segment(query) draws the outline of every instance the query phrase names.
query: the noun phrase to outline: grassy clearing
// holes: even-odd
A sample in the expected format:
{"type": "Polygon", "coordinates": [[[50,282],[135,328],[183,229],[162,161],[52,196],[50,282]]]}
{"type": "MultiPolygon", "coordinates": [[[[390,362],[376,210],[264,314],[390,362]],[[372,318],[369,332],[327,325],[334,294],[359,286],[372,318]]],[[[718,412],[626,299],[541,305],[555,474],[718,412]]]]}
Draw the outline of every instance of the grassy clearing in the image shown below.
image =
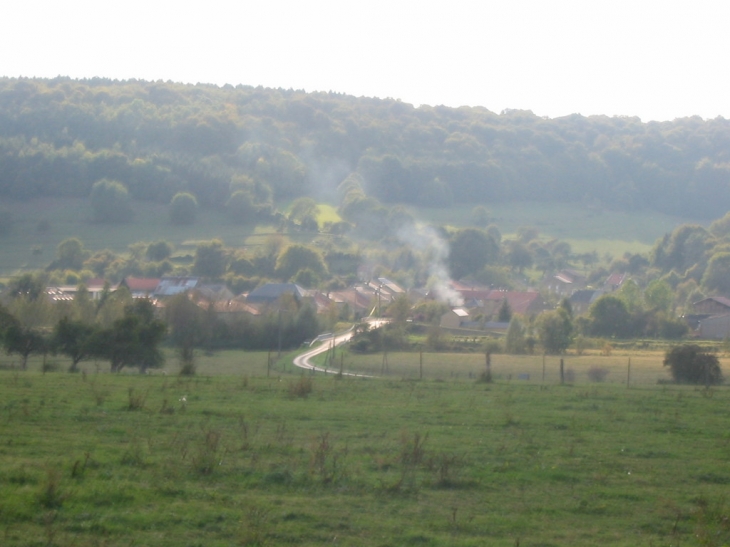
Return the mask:
{"type": "MultiPolygon", "coordinates": [[[[335,378],[278,372],[269,378],[260,373],[263,353],[244,357],[223,351],[198,366],[227,374],[184,379],[177,376],[93,373],[78,374],[0,371],[0,533],[3,545],[170,545],[426,545],[723,545],[730,541],[725,496],[730,479],[730,391],[643,383],[629,389],[617,382],[589,383],[583,379],[570,386],[507,379],[499,367],[521,370],[529,364],[495,356],[492,368],[499,379],[491,385],[468,380],[467,368],[478,364],[449,357],[449,367],[460,367],[457,377],[430,355],[427,378],[417,382],[393,371],[384,379],[335,378]]],[[[631,357],[638,369],[655,367],[655,354],[631,357]]],[[[616,356],[616,372],[622,368],[622,356],[616,356]]]]}
{"type": "MultiPolygon", "coordinates": [[[[606,252],[618,257],[627,251],[636,253],[648,251],[657,239],[680,224],[694,221],[690,219],[650,212],[629,213],[591,208],[581,204],[527,202],[495,203],[488,207],[491,213],[492,222],[498,226],[504,236],[514,235],[519,227],[535,226],[543,237],[560,239],[569,242],[576,253],[596,251],[602,255],[606,252]]],[[[473,206],[460,206],[447,209],[423,208],[411,210],[415,216],[425,221],[463,226],[470,225],[473,206]]]]}
{"type": "MultiPolygon", "coordinates": [[[[228,247],[253,247],[264,244],[267,238],[276,234],[275,226],[243,226],[231,224],[221,212],[200,211],[193,226],[173,226],[168,222],[168,205],[144,202],[134,203],[135,216],[132,223],[121,225],[95,224],[91,222],[90,208],[87,200],[75,199],[39,199],[26,202],[3,203],[13,213],[14,225],[12,233],[0,239],[0,253],[3,258],[0,268],[0,276],[12,276],[23,270],[44,268],[54,259],[57,245],[66,238],[77,237],[82,240],[86,248],[95,251],[107,249],[120,253],[126,252],[129,245],[136,242],[148,242],[166,240],[175,246],[178,254],[193,254],[198,242],[218,238],[228,247]],[[48,230],[38,228],[42,221],[48,222],[48,230]]],[[[308,244],[313,238],[313,234],[289,234],[287,238],[308,244]]]]}
{"type": "MultiPolygon", "coordinates": [[[[221,212],[201,211],[193,226],[173,226],[168,223],[168,205],[143,202],[136,203],[134,221],[127,225],[108,225],[92,224],[88,201],[80,199],[39,199],[25,202],[5,202],[5,206],[12,211],[15,225],[12,233],[0,239],[0,249],[3,259],[0,269],[0,276],[11,276],[23,270],[43,268],[54,259],[57,245],[66,238],[78,236],[90,250],[109,249],[116,252],[125,252],[129,244],[140,241],[166,240],[174,244],[180,253],[192,252],[198,241],[220,238],[229,247],[262,245],[270,235],[276,234],[274,226],[253,227],[232,225],[221,212]],[[48,230],[39,230],[42,220],[48,223],[48,230]]],[[[520,226],[535,225],[544,237],[554,237],[568,241],[576,252],[594,251],[620,257],[625,251],[640,252],[648,250],[655,240],[681,223],[689,220],[664,215],[639,213],[631,214],[606,211],[599,212],[578,206],[524,202],[497,204],[491,209],[494,221],[505,235],[513,234],[520,226]]],[[[412,209],[415,217],[427,221],[463,226],[470,222],[471,206],[445,209],[412,209]]],[[[330,205],[320,204],[319,223],[339,221],[336,209],[330,205]]],[[[310,234],[289,234],[290,238],[307,244],[314,237],[310,234]]]]}
{"type": "Polygon", "coordinates": [[[335,223],[343,220],[337,212],[337,208],[335,206],[327,204],[323,204],[319,203],[318,206],[319,211],[317,216],[317,220],[320,228],[324,227],[324,224],[328,222],[335,223]]]}

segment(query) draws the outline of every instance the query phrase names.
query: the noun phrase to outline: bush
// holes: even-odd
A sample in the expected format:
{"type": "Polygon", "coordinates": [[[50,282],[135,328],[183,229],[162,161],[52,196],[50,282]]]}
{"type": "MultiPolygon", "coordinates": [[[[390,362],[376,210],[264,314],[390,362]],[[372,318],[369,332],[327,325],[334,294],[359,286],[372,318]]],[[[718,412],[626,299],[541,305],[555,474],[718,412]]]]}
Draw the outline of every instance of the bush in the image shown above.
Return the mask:
{"type": "Polygon", "coordinates": [[[722,383],[723,379],[719,361],[716,355],[705,350],[695,344],[685,344],[673,348],[666,353],[663,364],[670,367],[673,379],[678,383],[714,385],[722,383]]]}
{"type": "Polygon", "coordinates": [[[127,189],[122,183],[106,179],[102,179],[94,184],[91,191],[90,197],[95,222],[112,223],[120,223],[129,222],[133,215],[131,202],[131,198],[127,189]]]}

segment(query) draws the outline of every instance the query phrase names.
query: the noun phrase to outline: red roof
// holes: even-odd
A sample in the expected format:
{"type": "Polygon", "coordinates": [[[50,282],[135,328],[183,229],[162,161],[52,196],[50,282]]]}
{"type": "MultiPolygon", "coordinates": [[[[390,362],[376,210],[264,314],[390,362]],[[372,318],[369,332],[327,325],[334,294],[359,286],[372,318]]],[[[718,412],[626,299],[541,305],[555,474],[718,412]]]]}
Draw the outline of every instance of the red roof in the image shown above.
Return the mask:
{"type": "Polygon", "coordinates": [[[126,277],[122,283],[128,287],[131,292],[153,292],[158,287],[160,280],[159,278],[144,278],[126,277]]]}

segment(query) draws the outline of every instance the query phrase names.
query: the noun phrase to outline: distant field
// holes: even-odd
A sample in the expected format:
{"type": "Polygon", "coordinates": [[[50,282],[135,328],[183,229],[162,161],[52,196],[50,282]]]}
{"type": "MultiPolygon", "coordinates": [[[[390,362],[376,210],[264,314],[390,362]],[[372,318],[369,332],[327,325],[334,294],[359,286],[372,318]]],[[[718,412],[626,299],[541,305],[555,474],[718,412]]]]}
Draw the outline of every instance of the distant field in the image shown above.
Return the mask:
{"type": "MultiPolygon", "coordinates": [[[[91,222],[88,201],[76,199],[40,199],[26,202],[8,203],[4,204],[13,213],[14,223],[13,233],[0,239],[0,276],[9,276],[25,270],[45,267],[54,259],[57,245],[66,238],[77,237],[82,240],[87,249],[94,251],[108,249],[117,252],[124,252],[130,244],[141,241],[146,242],[166,240],[174,244],[178,251],[187,249],[192,252],[199,241],[220,238],[227,247],[255,246],[263,244],[267,237],[276,233],[273,226],[260,226],[256,227],[233,225],[220,212],[200,211],[193,226],[173,226],[168,222],[168,206],[144,202],[134,203],[135,215],[133,223],[121,225],[96,224],[91,222]],[[46,231],[39,230],[39,224],[46,220],[50,228],[46,231]]],[[[311,239],[311,235],[296,234],[290,237],[307,241],[311,239]]]]}
{"type": "MultiPolygon", "coordinates": [[[[78,236],[90,250],[108,249],[118,252],[124,252],[129,244],[140,241],[168,240],[182,250],[193,249],[198,241],[219,238],[229,247],[261,245],[268,236],[276,233],[273,226],[250,227],[231,224],[221,212],[201,211],[195,224],[191,226],[173,226],[168,223],[168,206],[142,202],[135,204],[135,217],[133,223],[126,225],[91,224],[88,201],[77,199],[41,199],[24,202],[5,202],[15,221],[13,232],[0,238],[0,277],[13,275],[23,270],[42,268],[53,260],[57,245],[65,238],[78,236]],[[42,221],[48,222],[48,231],[39,230],[42,221]]],[[[505,235],[513,234],[520,226],[536,226],[543,237],[558,238],[570,242],[575,252],[597,251],[602,255],[606,253],[617,256],[626,251],[641,252],[648,250],[657,238],[689,219],[637,212],[633,214],[593,210],[580,206],[526,202],[497,204],[491,207],[493,221],[505,235]]],[[[420,220],[460,226],[469,225],[472,207],[455,207],[448,209],[412,209],[413,214],[420,220]]],[[[321,203],[318,223],[338,220],[335,207],[321,203]]],[[[303,242],[311,240],[312,235],[289,235],[303,242]]]]}
{"type": "MultiPolygon", "coordinates": [[[[504,236],[513,235],[519,227],[534,226],[540,231],[541,236],[568,241],[575,252],[588,252],[596,250],[600,254],[609,253],[617,257],[628,251],[635,253],[648,251],[656,240],[682,223],[698,223],[692,219],[671,216],[653,212],[640,212],[628,213],[592,208],[579,204],[527,202],[496,203],[487,207],[491,214],[491,222],[497,226],[504,236]]],[[[424,221],[463,226],[470,224],[473,206],[462,206],[446,209],[426,208],[412,209],[413,214],[424,221]]]]}

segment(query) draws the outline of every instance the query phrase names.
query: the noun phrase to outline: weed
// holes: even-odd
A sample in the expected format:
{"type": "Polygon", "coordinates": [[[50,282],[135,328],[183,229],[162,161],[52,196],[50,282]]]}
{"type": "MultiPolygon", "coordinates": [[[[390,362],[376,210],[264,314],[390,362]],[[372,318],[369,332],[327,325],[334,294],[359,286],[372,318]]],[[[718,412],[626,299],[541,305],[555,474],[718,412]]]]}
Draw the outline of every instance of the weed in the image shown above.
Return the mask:
{"type": "Polygon", "coordinates": [[[203,434],[202,438],[198,444],[196,452],[193,456],[192,461],[193,470],[202,475],[208,475],[212,474],[215,468],[221,464],[225,451],[221,445],[221,440],[222,436],[220,432],[212,429],[204,428],[202,432],[203,434]]]}
{"type": "Polygon", "coordinates": [[[39,495],[39,502],[41,506],[46,509],[57,509],[61,507],[68,496],[61,488],[61,474],[57,469],[51,468],[47,468],[46,479],[43,483],[41,491],[39,495]]]}
{"type": "Polygon", "coordinates": [[[91,382],[91,387],[92,395],[94,399],[97,406],[102,406],[109,395],[109,392],[106,390],[98,389],[95,380],[91,382]]]}
{"type": "Polygon", "coordinates": [[[43,521],[44,533],[46,540],[46,545],[50,547],[54,545],[54,541],[58,530],[55,524],[57,517],[57,510],[52,510],[47,512],[43,516],[43,521]]]}
{"type": "Polygon", "coordinates": [[[700,545],[711,547],[720,547],[730,544],[730,509],[726,504],[724,499],[713,501],[703,497],[699,497],[695,502],[697,507],[692,516],[696,524],[694,530],[695,536],[698,540],[700,545]]]}
{"type": "Polygon", "coordinates": [[[41,370],[43,374],[47,373],[48,372],[58,372],[60,369],[60,365],[58,362],[54,361],[47,361],[42,363],[41,370]]]}
{"type": "Polygon", "coordinates": [[[145,463],[144,460],[144,455],[141,443],[137,437],[134,437],[130,442],[127,449],[122,456],[121,461],[122,464],[134,467],[143,467],[145,463]]]}
{"type": "Polygon", "coordinates": [[[164,414],[174,414],[175,410],[173,406],[169,406],[167,398],[164,398],[159,413],[164,414]]]}
{"type": "Polygon", "coordinates": [[[128,390],[128,401],[127,410],[130,411],[140,410],[144,409],[146,400],[146,393],[142,393],[138,394],[135,393],[135,388],[131,387],[128,390]]]}
{"type": "Polygon", "coordinates": [[[304,398],[308,397],[311,393],[313,389],[313,381],[310,377],[302,376],[295,382],[290,382],[288,386],[288,393],[289,397],[294,398],[304,398]]]}
{"type": "Polygon", "coordinates": [[[240,540],[238,544],[244,547],[262,547],[266,545],[266,539],[268,527],[269,513],[269,509],[252,506],[247,509],[242,518],[242,528],[240,540]]]}
{"type": "Polygon", "coordinates": [[[419,467],[423,463],[425,456],[425,449],[424,445],[428,438],[428,434],[424,435],[416,433],[411,437],[409,433],[405,431],[401,433],[400,445],[400,453],[398,459],[400,465],[401,473],[399,480],[391,489],[398,490],[405,488],[414,489],[416,485],[416,473],[419,467]]]}
{"type": "MultiPolygon", "coordinates": [[[[250,425],[243,415],[239,415],[239,429],[241,434],[242,440],[241,450],[244,451],[251,449],[252,445],[251,440],[252,434],[250,425]]],[[[254,429],[254,434],[258,432],[258,425],[254,429]]]]}
{"type": "Polygon", "coordinates": [[[334,482],[342,475],[342,469],[338,466],[342,457],[347,455],[347,447],[342,451],[336,451],[330,441],[329,432],[325,432],[318,436],[313,443],[311,451],[310,472],[313,475],[318,477],[325,484],[334,482]]]}
{"type": "Polygon", "coordinates": [[[447,487],[454,486],[456,480],[454,475],[456,470],[463,465],[463,459],[459,456],[455,454],[440,453],[428,459],[427,465],[428,469],[434,473],[436,480],[436,486],[441,487],[447,487]]]}
{"type": "Polygon", "coordinates": [[[85,452],[83,462],[80,459],[75,461],[72,467],[71,476],[72,478],[76,478],[82,476],[85,472],[91,456],[89,452],[85,452]]]}

